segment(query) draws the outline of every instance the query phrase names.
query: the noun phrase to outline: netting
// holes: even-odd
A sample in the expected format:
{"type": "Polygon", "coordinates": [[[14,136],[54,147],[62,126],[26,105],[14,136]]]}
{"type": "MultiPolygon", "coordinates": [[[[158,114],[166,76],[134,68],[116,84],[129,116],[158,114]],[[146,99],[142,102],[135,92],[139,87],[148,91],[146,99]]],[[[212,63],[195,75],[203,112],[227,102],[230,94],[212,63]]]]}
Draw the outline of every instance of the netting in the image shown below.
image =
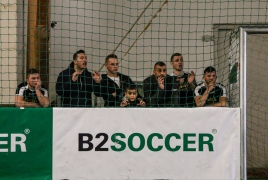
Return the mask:
{"type": "MultiPolygon", "coordinates": [[[[215,67],[217,71],[217,82],[225,86],[227,92],[226,97],[228,107],[239,107],[239,42],[238,27],[242,25],[263,26],[267,23],[267,1],[259,1],[249,0],[245,1],[229,0],[214,1],[210,0],[202,1],[191,0],[187,1],[178,0],[160,1],[103,1],[59,0],[55,1],[41,0],[18,1],[14,0],[5,1],[1,0],[1,24],[0,33],[1,37],[0,94],[0,106],[14,106],[15,95],[19,84],[27,85],[26,80],[26,72],[31,68],[36,68],[40,73],[42,83],[48,91],[49,97],[49,107],[63,107],[63,93],[67,93],[72,100],[76,99],[75,103],[70,103],[65,106],[85,107],[84,106],[102,107],[107,105],[102,98],[107,95],[109,80],[106,76],[101,78],[104,83],[100,88],[98,96],[90,95],[95,87],[85,85],[95,83],[93,79],[86,80],[86,75],[75,83],[57,93],[56,84],[57,80],[65,81],[65,76],[70,82],[70,72],[58,79],[60,73],[67,68],[73,60],[73,54],[80,49],[84,49],[87,56],[87,69],[91,72],[98,69],[102,75],[107,74],[107,68],[104,64],[106,56],[113,53],[118,56],[119,72],[127,76],[125,80],[121,82],[121,89],[115,94],[109,92],[110,96],[106,98],[106,102],[113,102],[112,106],[119,106],[121,99],[113,99],[113,97],[124,98],[124,92],[123,87],[129,86],[131,80],[137,87],[141,97],[146,99],[144,89],[144,80],[153,73],[155,63],[161,61],[166,64],[167,74],[173,73],[174,69],[170,62],[171,55],[175,53],[181,53],[184,61],[183,72],[195,72],[195,82],[198,84],[203,82],[203,72],[206,67],[211,66],[215,67]],[[75,93],[80,86],[82,92],[79,96],[75,93]],[[76,100],[82,100],[82,105],[76,100]],[[85,80],[85,84],[81,82],[85,80]]],[[[255,67],[249,72],[248,107],[248,167],[259,173],[263,177],[267,177],[268,160],[266,151],[267,145],[266,94],[265,87],[266,53],[266,37],[260,36],[254,36],[254,41],[250,40],[254,48],[250,49],[249,67],[255,67]]],[[[166,96],[170,96],[167,91],[163,92],[164,96],[158,97],[157,106],[166,107],[195,107],[193,89],[189,88],[178,96],[188,97],[194,104],[188,103],[179,104],[173,101],[165,101],[166,96]]],[[[146,102],[148,107],[154,97],[149,97],[146,102]]],[[[155,81],[156,88],[150,80],[148,84],[157,89],[158,85],[155,81]]],[[[188,75],[182,78],[187,81],[188,75]]],[[[170,87],[169,92],[176,88],[170,87]]],[[[170,82],[167,87],[175,82],[170,82]]]]}
{"type": "Polygon", "coordinates": [[[250,34],[247,40],[247,56],[248,60],[247,65],[247,83],[248,87],[247,92],[247,142],[247,164],[250,169],[249,173],[253,176],[259,176],[268,177],[268,173],[267,162],[268,154],[267,147],[268,135],[267,108],[267,83],[262,81],[263,77],[265,80],[267,76],[267,58],[268,34],[250,34]]]}

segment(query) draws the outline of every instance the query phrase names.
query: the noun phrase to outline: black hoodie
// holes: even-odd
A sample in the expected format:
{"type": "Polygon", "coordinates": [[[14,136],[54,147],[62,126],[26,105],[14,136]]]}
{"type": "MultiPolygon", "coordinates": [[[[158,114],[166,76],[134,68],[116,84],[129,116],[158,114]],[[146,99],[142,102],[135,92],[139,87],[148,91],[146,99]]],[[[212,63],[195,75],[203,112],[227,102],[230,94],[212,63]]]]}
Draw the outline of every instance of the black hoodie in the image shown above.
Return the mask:
{"type": "Polygon", "coordinates": [[[72,79],[72,74],[75,72],[74,67],[74,63],[72,62],[67,69],[62,71],[59,75],[57,79],[56,88],[56,92],[60,97],[61,95],[61,106],[64,107],[92,107],[92,100],[91,93],[94,92],[98,92],[100,89],[100,84],[95,82],[93,78],[91,73],[86,69],[84,69],[83,73],[79,75],[77,80],[75,83],[72,79]]]}

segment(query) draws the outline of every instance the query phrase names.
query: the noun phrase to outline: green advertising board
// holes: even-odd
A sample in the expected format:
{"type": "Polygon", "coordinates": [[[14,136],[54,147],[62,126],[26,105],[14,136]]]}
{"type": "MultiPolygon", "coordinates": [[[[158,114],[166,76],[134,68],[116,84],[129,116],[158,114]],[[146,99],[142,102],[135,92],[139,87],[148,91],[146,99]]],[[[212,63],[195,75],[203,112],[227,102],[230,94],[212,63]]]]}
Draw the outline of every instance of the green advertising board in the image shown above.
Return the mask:
{"type": "Polygon", "coordinates": [[[50,108],[44,109],[37,109],[27,108],[23,109],[9,108],[0,108],[0,123],[1,121],[0,130],[0,179],[52,179],[52,111],[54,111],[50,108]]]}

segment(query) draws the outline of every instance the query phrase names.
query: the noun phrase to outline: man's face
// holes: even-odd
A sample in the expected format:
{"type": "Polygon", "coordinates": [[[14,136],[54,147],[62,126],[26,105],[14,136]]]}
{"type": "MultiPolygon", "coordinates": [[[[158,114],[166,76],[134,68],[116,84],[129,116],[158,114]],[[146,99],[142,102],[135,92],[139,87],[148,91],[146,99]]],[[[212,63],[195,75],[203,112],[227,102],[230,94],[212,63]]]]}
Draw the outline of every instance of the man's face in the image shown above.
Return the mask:
{"type": "Polygon", "coordinates": [[[204,76],[203,77],[204,80],[207,85],[212,82],[215,83],[216,81],[217,75],[216,77],[216,72],[214,71],[212,72],[206,72],[204,76]]]}
{"type": "Polygon", "coordinates": [[[126,96],[128,100],[133,101],[137,98],[137,93],[136,89],[132,89],[134,90],[128,90],[125,92],[125,96],[126,96]]]}
{"type": "Polygon", "coordinates": [[[78,69],[85,69],[87,66],[87,57],[84,53],[80,53],[80,55],[79,53],[76,60],[74,60],[74,62],[78,69]]]}
{"type": "Polygon", "coordinates": [[[112,58],[110,58],[107,63],[106,66],[108,71],[113,74],[116,74],[118,71],[119,66],[118,59],[112,58]]]}
{"type": "Polygon", "coordinates": [[[166,77],[167,71],[166,70],[166,66],[162,66],[156,65],[153,71],[153,75],[154,74],[156,78],[162,77],[166,77]]]}
{"type": "Polygon", "coordinates": [[[169,63],[174,67],[172,68],[178,71],[182,71],[183,69],[184,64],[183,61],[183,57],[181,56],[174,56],[172,61],[169,63]]]}
{"type": "Polygon", "coordinates": [[[33,74],[30,74],[28,78],[27,79],[27,83],[29,87],[30,88],[34,88],[40,80],[40,75],[37,73],[33,74]]]}

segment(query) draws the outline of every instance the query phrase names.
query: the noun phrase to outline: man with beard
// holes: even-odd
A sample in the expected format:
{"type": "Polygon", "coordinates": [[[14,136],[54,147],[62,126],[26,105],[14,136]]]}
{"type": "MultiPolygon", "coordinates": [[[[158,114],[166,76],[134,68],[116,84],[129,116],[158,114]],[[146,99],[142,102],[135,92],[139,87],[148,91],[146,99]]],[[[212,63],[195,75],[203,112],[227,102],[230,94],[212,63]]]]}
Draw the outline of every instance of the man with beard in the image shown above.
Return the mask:
{"type": "Polygon", "coordinates": [[[154,74],[146,78],[143,82],[144,102],[145,100],[146,105],[152,107],[162,107],[169,106],[168,102],[169,98],[169,95],[165,87],[165,79],[167,75],[167,70],[166,65],[164,62],[160,61],[156,63],[155,62],[153,73],[154,74]]]}
{"type": "Polygon", "coordinates": [[[48,92],[46,88],[42,85],[42,83],[40,79],[40,75],[38,71],[35,69],[33,68],[27,71],[27,78],[25,83],[21,83],[18,87],[16,91],[15,102],[15,106],[18,107],[47,107],[49,104],[48,96],[48,92]]]}
{"type": "MultiPolygon", "coordinates": [[[[118,106],[118,102],[120,102],[124,96],[124,93],[127,87],[131,85],[135,85],[135,84],[131,79],[130,77],[125,75],[118,72],[119,66],[118,57],[114,54],[109,54],[105,59],[105,66],[107,69],[107,74],[102,74],[101,87],[101,93],[95,95],[100,96],[104,99],[105,103],[104,106],[107,107],[114,107],[118,106]]],[[[141,97],[138,93],[138,98],[142,98],[141,97]]]]}
{"type": "Polygon", "coordinates": [[[204,70],[204,73],[203,78],[204,82],[198,85],[195,90],[195,101],[197,106],[199,107],[206,106],[221,107],[225,107],[226,105],[226,90],[224,86],[218,83],[216,83],[217,76],[216,75],[216,70],[214,67],[210,66],[204,70]]]}
{"type": "Polygon", "coordinates": [[[195,75],[193,71],[191,71],[191,73],[184,72],[183,70],[184,64],[183,57],[180,53],[176,53],[171,56],[171,58],[170,63],[173,68],[173,73],[167,79],[167,85],[171,92],[171,103],[173,107],[193,107],[195,106],[194,97],[194,90],[196,86],[195,75]]]}
{"type": "Polygon", "coordinates": [[[92,107],[92,92],[98,92],[100,89],[100,74],[95,71],[92,73],[87,70],[87,57],[84,50],[80,50],[73,54],[73,60],[67,69],[61,72],[57,78],[56,89],[57,94],[61,97],[61,103],[62,107],[92,107]]]}

